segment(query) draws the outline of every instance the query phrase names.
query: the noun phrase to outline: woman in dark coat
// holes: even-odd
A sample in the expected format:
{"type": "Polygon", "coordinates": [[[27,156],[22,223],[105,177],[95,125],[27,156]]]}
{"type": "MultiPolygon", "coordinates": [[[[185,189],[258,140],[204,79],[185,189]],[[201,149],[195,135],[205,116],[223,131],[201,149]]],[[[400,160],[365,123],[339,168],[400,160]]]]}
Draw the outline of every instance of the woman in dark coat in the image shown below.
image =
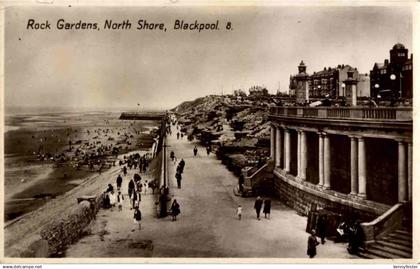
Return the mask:
{"type": "Polygon", "coordinates": [[[132,199],[132,195],[135,187],[134,181],[131,179],[128,185],[128,194],[130,199],[132,199]]]}
{"type": "Polygon", "coordinates": [[[265,214],[265,218],[267,218],[267,214],[269,219],[270,218],[271,206],[271,200],[268,198],[264,200],[264,202],[263,213],[265,214]]]}
{"type": "Polygon", "coordinates": [[[180,206],[177,202],[175,198],[174,200],[171,207],[172,219],[172,221],[176,221],[176,218],[179,213],[180,215],[180,206]]]}
{"type": "Polygon", "coordinates": [[[318,243],[315,233],[316,234],[315,230],[313,230],[312,229],[311,234],[308,238],[307,254],[310,258],[314,258],[312,257],[316,256],[316,246],[319,245],[319,241],[318,243]]]}

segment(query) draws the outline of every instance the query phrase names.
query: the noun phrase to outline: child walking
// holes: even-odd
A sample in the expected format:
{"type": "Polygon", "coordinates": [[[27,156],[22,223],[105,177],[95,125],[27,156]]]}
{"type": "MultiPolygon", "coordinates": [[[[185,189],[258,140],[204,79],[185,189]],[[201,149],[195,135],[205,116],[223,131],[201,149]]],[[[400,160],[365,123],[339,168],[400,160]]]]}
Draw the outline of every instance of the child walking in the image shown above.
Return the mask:
{"type": "Polygon", "coordinates": [[[241,220],[242,212],[242,208],[240,204],[237,209],[237,215],[239,220],[241,220]]]}
{"type": "Polygon", "coordinates": [[[141,212],[138,207],[136,207],[134,213],[133,220],[134,218],[134,223],[137,223],[138,225],[139,230],[141,230],[141,212]]]}

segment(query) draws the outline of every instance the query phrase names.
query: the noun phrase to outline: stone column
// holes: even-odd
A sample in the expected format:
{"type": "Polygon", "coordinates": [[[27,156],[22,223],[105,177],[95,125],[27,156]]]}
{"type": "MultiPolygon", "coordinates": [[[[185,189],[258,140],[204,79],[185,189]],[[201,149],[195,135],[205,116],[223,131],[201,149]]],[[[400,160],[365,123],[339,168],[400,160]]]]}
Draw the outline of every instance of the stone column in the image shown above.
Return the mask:
{"type": "Polygon", "coordinates": [[[330,149],[329,136],[330,135],[326,134],[324,136],[324,188],[326,189],[330,189],[330,149]]]}
{"type": "Polygon", "coordinates": [[[324,142],[322,133],[318,133],[319,137],[319,181],[318,185],[322,187],[324,184],[324,145],[323,141],[324,142]]]}
{"type": "Polygon", "coordinates": [[[350,194],[355,196],[358,192],[358,147],[356,137],[352,136],[350,137],[351,141],[351,190],[350,194]]]}
{"type": "Polygon", "coordinates": [[[285,148],[284,165],[284,169],[286,172],[290,172],[290,158],[291,160],[290,151],[290,131],[287,129],[284,130],[285,139],[284,144],[285,142],[285,148]]]}
{"type": "Polygon", "coordinates": [[[281,152],[282,142],[281,131],[279,127],[277,127],[276,130],[276,141],[275,146],[276,144],[275,157],[275,166],[278,167],[280,166],[281,158],[281,152]]]}
{"type": "Polygon", "coordinates": [[[273,159],[275,158],[275,128],[272,124],[271,128],[270,141],[270,158],[273,159]]]}
{"type": "Polygon", "coordinates": [[[411,202],[412,202],[412,194],[413,190],[412,183],[412,168],[413,170],[412,163],[412,158],[413,158],[412,154],[413,154],[412,148],[412,144],[410,141],[407,146],[408,146],[407,162],[408,162],[407,166],[408,188],[408,201],[411,202]]]}
{"type": "Polygon", "coordinates": [[[304,181],[306,178],[307,160],[307,145],[306,132],[304,131],[302,131],[301,136],[301,177],[304,181]]]}
{"type": "Polygon", "coordinates": [[[297,178],[300,178],[301,176],[301,131],[299,130],[297,130],[297,174],[297,178]]]}
{"type": "Polygon", "coordinates": [[[408,196],[407,195],[407,172],[406,151],[406,147],[404,142],[402,141],[398,141],[398,201],[401,202],[407,201],[408,196]]]}
{"type": "Polygon", "coordinates": [[[364,199],[366,198],[366,165],[365,146],[364,137],[359,137],[358,140],[358,179],[359,177],[358,186],[358,196],[364,199]]]}

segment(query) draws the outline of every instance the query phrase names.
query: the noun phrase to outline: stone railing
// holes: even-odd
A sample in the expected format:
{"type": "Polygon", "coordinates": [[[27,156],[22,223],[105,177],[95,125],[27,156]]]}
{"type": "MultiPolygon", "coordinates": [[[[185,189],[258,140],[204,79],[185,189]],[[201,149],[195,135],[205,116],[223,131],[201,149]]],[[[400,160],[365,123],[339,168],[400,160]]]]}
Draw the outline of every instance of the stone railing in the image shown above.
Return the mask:
{"type": "Polygon", "coordinates": [[[400,226],[401,226],[404,214],[405,204],[399,203],[391,208],[383,214],[374,220],[370,222],[362,223],[361,225],[365,234],[365,239],[368,243],[376,240],[380,236],[400,226]]]}
{"type": "Polygon", "coordinates": [[[313,118],[349,119],[383,120],[392,120],[407,121],[412,120],[412,107],[378,107],[374,108],[360,107],[293,107],[280,107],[272,106],[270,109],[270,115],[273,116],[296,117],[313,118]]]}

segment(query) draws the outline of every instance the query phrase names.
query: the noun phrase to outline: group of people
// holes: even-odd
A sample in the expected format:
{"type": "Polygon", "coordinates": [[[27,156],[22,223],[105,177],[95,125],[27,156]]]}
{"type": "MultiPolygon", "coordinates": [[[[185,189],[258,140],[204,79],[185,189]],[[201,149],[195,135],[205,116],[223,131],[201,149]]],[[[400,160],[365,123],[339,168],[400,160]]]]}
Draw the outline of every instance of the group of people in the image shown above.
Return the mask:
{"type": "MultiPolygon", "coordinates": [[[[347,250],[350,254],[354,255],[358,255],[361,248],[363,248],[364,242],[364,234],[359,220],[355,220],[352,225],[348,225],[346,221],[341,222],[336,230],[337,231],[336,242],[348,241],[348,245],[347,250]]],[[[317,253],[316,248],[319,243],[316,236],[316,231],[314,228],[308,238],[307,255],[311,258],[315,257],[316,253],[317,253]]],[[[324,244],[327,231],[327,219],[325,215],[320,215],[317,222],[317,226],[318,234],[321,240],[321,243],[324,244]]]]}
{"type": "Polygon", "coordinates": [[[104,191],[103,207],[107,209],[111,209],[116,206],[118,206],[118,208],[121,212],[122,208],[122,202],[124,199],[124,198],[120,190],[118,189],[116,193],[112,184],[108,184],[108,186],[105,192],[104,191]]]}
{"type": "MultiPolygon", "coordinates": [[[[257,219],[260,220],[260,217],[261,209],[263,209],[264,217],[270,219],[271,207],[271,199],[267,198],[263,199],[259,196],[258,196],[255,201],[254,206],[255,211],[256,209],[257,219]]],[[[237,210],[236,212],[239,220],[243,219],[242,218],[242,206],[240,205],[238,205],[237,210]]]]}

